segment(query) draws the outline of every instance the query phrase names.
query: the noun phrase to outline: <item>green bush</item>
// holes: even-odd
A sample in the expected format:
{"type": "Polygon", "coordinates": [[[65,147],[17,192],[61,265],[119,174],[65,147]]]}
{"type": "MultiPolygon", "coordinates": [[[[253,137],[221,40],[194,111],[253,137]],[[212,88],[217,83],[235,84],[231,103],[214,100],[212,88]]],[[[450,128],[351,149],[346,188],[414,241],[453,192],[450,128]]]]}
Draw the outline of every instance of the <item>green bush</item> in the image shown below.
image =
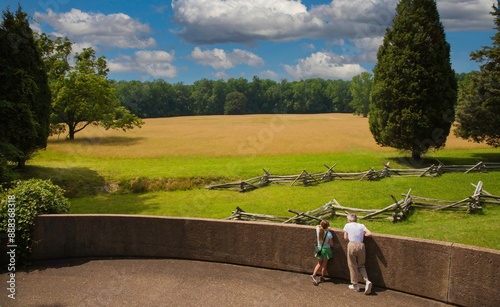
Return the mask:
{"type": "Polygon", "coordinates": [[[4,185],[7,184],[15,179],[16,179],[16,174],[13,170],[11,166],[3,153],[4,146],[0,142],[0,185],[4,185]]]}
{"type": "Polygon", "coordinates": [[[35,221],[35,217],[41,214],[46,214],[69,213],[69,201],[64,196],[64,190],[58,186],[53,184],[50,180],[32,179],[24,181],[19,181],[11,188],[5,191],[0,200],[0,232],[7,233],[9,245],[16,245],[16,255],[17,259],[21,265],[26,265],[31,251],[32,238],[35,221]]]}
{"type": "Polygon", "coordinates": [[[13,179],[13,172],[9,166],[8,166],[6,161],[3,159],[1,155],[0,156],[0,184],[4,184],[7,183],[13,179]]]}

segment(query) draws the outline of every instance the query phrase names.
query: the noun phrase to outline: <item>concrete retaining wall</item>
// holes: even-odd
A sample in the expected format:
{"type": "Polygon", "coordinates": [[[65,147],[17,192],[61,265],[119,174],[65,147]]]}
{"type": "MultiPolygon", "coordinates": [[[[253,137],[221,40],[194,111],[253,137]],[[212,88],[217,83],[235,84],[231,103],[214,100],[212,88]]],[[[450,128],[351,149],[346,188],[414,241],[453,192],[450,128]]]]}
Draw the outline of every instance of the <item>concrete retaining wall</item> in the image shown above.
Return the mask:
{"type": "MultiPolygon", "coordinates": [[[[37,260],[76,257],[146,257],[177,258],[220,262],[291,271],[310,274],[316,262],[313,252],[315,234],[314,227],[308,226],[217,220],[128,215],[44,215],[36,218],[32,259],[37,260]]],[[[367,269],[370,279],[376,286],[414,294],[453,304],[468,306],[500,306],[498,291],[500,276],[500,251],[448,243],[385,235],[376,235],[365,240],[367,251],[367,269]]],[[[342,230],[334,232],[334,259],[329,262],[328,275],[349,281],[346,257],[346,243],[343,239],[342,230]]]]}

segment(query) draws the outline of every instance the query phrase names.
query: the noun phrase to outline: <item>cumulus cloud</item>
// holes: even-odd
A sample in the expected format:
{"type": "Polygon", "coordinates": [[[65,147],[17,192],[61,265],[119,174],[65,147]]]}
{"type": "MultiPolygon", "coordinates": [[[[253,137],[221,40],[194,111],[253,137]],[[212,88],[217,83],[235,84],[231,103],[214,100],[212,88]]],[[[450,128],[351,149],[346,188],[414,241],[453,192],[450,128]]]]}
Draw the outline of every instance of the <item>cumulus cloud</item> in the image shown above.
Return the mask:
{"type": "Polygon", "coordinates": [[[277,0],[241,0],[219,1],[193,0],[172,0],[172,7],[176,22],[183,28],[177,33],[187,41],[194,43],[211,44],[232,42],[250,44],[259,40],[272,40],[276,41],[298,39],[306,37],[308,33],[315,33],[323,26],[323,22],[307,12],[307,7],[299,1],[277,0]]]}
{"type": "Polygon", "coordinates": [[[202,65],[206,66],[210,66],[217,70],[224,70],[232,68],[237,65],[244,64],[255,67],[263,65],[264,63],[263,59],[256,55],[250,52],[243,50],[239,49],[235,49],[231,52],[227,52],[222,49],[215,48],[211,50],[202,50],[198,47],[195,47],[190,56],[193,60],[202,65]]]}
{"type": "MultiPolygon", "coordinates": [[[[325,39],[329,40],[344,39],[348,40],[379,37],[384,36],[386,29],[391,26],[398,0],[346,0],[324,1],[324,4],[314,5],[308,8],[301,1],[291,0],[229,0],[225,1],[215,0],[172,0],[172,7],[176,21],[181,28],[177,34],[189,42],[199,44],[234,43],[253,44],[258,41],[288,41],[306,38],[313,39],[325,39]]],[[[489,14],[492,5],[497,0],[436,0],[441,19],[446,30],[492,30],[492,18],[489,14]]]]}
{"type": "Polygon", "coordinates": [[[311,7],[310,14],[324,21],[324,25],[316,35],[318,38],[331,38],[336,39],[340,38],[349,39],[383,36],[387,28],[392,24],[392,20],[395,14],[395,9],[399,0],[335,0],[330,3],[311,7]]]}
{"type": "MultiPolygon", "coordinates": [[[[298,46],[311,55],[298,61],[293,65],[283,65],[288,74],[297,79],[315,77],[348,79],[364,71],[358,63],[367,62],[376,63],[376,54],[386,30],[391,25],[398,0],[332,0],[312,1],[286,0],[171,0],[171,6],[178,29],[172,31],[189,43],[200,44],[213,44],[236,43],[253,46],[260,41],[280,42],[307,39],[309,43],[298,46]],[[327,51],[312,53],[317,50],[313,44],[315,39],[327,40],[327,44],[350,48],[345,58],[327,51]]],[[[76,50],[90,46],[96,50],[107,47],[146,49],[156,46],[156,40],[152,37],[150,26],[123,13],[105,14],[74,9],[68,12],[48,9],[45,13],[35,13],[35,19],[51,26],[57,35],[70,37],[76,50]]],[[[476,30],[481,31],[491,31],[494,25],[493,18],[489,13],[496,0],[436,0],[441,19],[446,31],[476,30]]],[[[162,51],[140,51],[128,56],[121,56],[108,62],[111,72],[125,72],[138,71],[154,77],[175,77],[178,69],[172,64],[175,55],[162,51]]],[[[256,54],[239,49],[228,50],[218,49],[203,50],[196,46],[189,57],[199,64],[214,68],[220,76],[225,75],[224,71],[239,65],[258,66],[264,65],[264,60],[256,54]]],[[[276,72],[263,70],[260,75],[275,78],[276,72]]],[[[158,14],[164,12],[165,6],[153,7],[158,14]]],[[[42,30],[34,26],[37,31],[42,30]]]]}
{"type": "Polygon", "coordinates": [[[217,79],[228,79],[229,77],[229,76],[226,72],[222,71],[218,71],[212,75],[217,79]]]}
{"type": "Polygon", "coordinates": [[[275,72],[271,70],[264,70],[266,71],[262,71],[258,74],[260,78],[265,79],[274,79],[274,80],[278,79],[279,75],[275,72]]]}
{"type": "Polygon", "coordinates": [[[260,40],[269,41],[287,41],[305,38],[330,39],[337,39],[348,36],[354,38],[380,36],[384,34],[385,30],[391,23],[398,0],[337,0],[313,6],[309,9],[299,1],[291,0],[230,0],[226,1],[186,0],[173,0],[172,5],[176,22],[183,28],[177,33],[187,41],[194,43],[212,44],[232,42],[250,44],[260,40]]]}
{"type": "Polygon", "coordinates": [[[284,65],[286,72],[294,79],[300,79],[315,78],[317,77],[327,79],[350,79],[354,76],[366,71],[366,70],[356,63],[354,63],[350,57],[342,56],[327,52],[318,52],[312,54],[306,58],[298,60],[298,63],[294,66],[284,65]]]}
{"type": "Polygon", "coordinates": [[[438,0],[437,3],[441,21],[447,31],[458,31],[462,30],[475,31],[488,31],[492,30],[494,26],[493,17],[489,13],[492,9],[493,4],[497,4],[497,0],[438,0]]]}
{"type": "Polygon", "coordinates": [[[40,33],[42,33],[42,30],[40,24],[37,22],[31,22],[30,24],[30,28],[31,28],[33,32],[40,33]]]}
{"type": "Polygon", "coordinates": [[[363,62],[373,63],[377,62],[377,53],[380,46],[383,42],[383,37],[382,36],[378,37],[368,38],[352,39],[352,43],[355,47],[358,53],[355,55],[356,61],[363,62]]]}
{"type": "Polygon", "coordinates": [[[121,56],[112,60],[108,61],[108,66],[111,72],[115,73],[128,72],[139,72],[145,75],[158,78],[162,77],[173,78],[177,76],[177,68],[172,63],[175,58],[173,53],[169,53],[165,51],[136,51],[133,56],[121,56]]]}
{"type": "Polygon", "coordinates": [[[67,36],[74,42],[98,46],[107,46],[123,48],[143,48],[155,46],[156,41],[147,34],[151,31],[149,26],[138,21],[123,13],[111,14],[107,15],[100,13],[90,13],[75,9],[65,13],[56,13],[49,8],[46,14],[35,12],[35,19],[45,22],[61,34],[67,36]]]}

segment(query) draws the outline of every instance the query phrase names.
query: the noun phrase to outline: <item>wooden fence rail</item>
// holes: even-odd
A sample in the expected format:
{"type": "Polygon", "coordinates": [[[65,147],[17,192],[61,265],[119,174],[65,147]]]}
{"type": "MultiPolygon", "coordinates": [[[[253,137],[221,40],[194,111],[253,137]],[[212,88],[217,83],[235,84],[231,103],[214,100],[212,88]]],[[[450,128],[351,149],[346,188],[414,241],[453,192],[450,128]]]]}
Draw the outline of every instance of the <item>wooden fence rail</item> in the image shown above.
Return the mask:
{"type": "Polygon", "coordinates": [[[206,189],[228,189],[243,192],[249,191],[272,184],[292,185],[298,185],[309,186],[331,181],[336,180],[368,180],[373,181],[392,176],[419,177],[433,177],[438,176],[444,173],[457,172],[467,173],[474,172],[500,171],[500,163],[486,163],[480,162],[474,165],[445,165],[438,161],[440,164],[434,164],[426,168],[410,169],[392,169],[387,162],[382,170],[377,171],[372,168],[364,172],[352,172],[344,173],[336,172],[332,169],[338,164],[331,166],[324,164],[328,171],[317,173],[309,173],[305,170],[296,175],[272,175],[268,170],[264,169],[264,175],[240,181],[206,186],[206,189]]]}
{"type": "Polygon", "coordinates": [[[225,219],[232,220],[257,221],[262,221],[284,223],[305,224],[303,225],[317,224],[323,219],[331,219],[334,215],[334,211],[329,203],[313,210],[305,212],[300,212],[292,209],[288,209],[288,212],[294,213],[296,216],[290,217],[269,215],[245,212],[244,210],[239,207],[236,207],[236,210],[232,211],[232,215],[225,219]]]}
{"type": "Polygon", "coordinates": [[[443,200],[416,196],[412,196],[413,202],[412,206],[416,208],[431,210],[442,210],[461,211],[465,211],[468,213],[473,213],[480,212],[485,204],[500,204],[500,196],[496,196],[489,193],[483,189],[483,182],[479,181],[477,185],[472,184],[475,188],[474,193],[470,196],[459,201],[443,200]]]}
{"type": "Polygon", "coordinates": [[[399,201],[391,195],[394,203],[382,209],[366,209],[341,206],[335,199],[318,208],[305,212],[289,209],[287,211],[296,215],[291,217],[269,215],[253,213],[248,213],[239,207],[232,211],[232,215],[225,219],[234,220],[257,221],[263,221],[281,223],[291,223],[308,225],[317,224],[323,219],[330,219],[338,216],[345,217],[350,213],[356,213],[360,220],[366,219],[385,220],[396,222],[404,220],[408,218],[412,209],[439,210],[465,211],[469,213],[481,212],[484,204],[496,204],[500,205],[500,196],[495,196],[483,189],[483,184],[480,180],[477,185],[472,184],[475,188],[474,194],[462,200],[457,201],[443,200],[410,195],[411,189],[405,194],[400,194],[405,197],[399,201]]]}
{"type": "Polygon", "coordinates": [[[287,217],[253,213],[249,213],[237,206],[230,216],[225,219],[232,220],[257,221],[262,221],[284,223],[291,223],[308,225],[317,224],[324,219],[330,219],[336,216],[346,216],[350,213],[357,213],[359,219],[386,219],[394,222],[402,220],[408,216],[411,204],[410,189],[403,200],[398,201],[392,196],[395,201],[395,203],[385,208],[378,210],[363,209],[344,207],[339,204],[335,199],[318,208],[305,212],[301,212],[296,210],[288,209],[288,212],[296,214],[292,217],[287,217]]]}
{"type": "Polygon", "coordinates": [[[391,195],[391,196],[394,201],[394,203],[382,209],[376,210],[353,208],[341,206],[334,198],[332,206],[335,210],[336,208],[335,215],[340,216],[346,217],[349,213],[356,213],[359,219],[385,219],[390,221],[395,222],[403,220],[407,218],[411,210],[412,200],[410,196],[411,188],[407,194],[402,194],[406,197],[404,199],[398,201],[395,197],[391,195]]]}

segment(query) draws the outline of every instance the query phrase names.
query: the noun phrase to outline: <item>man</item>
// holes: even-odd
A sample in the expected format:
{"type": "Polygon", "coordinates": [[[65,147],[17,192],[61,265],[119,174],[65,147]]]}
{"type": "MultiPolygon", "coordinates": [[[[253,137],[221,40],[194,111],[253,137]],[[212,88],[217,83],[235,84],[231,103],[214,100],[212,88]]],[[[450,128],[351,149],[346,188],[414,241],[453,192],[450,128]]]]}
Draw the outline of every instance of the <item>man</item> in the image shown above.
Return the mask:
{"type": "Polygon", "coordinates": [[[349,271],[350,273],[351,285],[349,285],[349,289],[359,292],[360,290],[358,283],[360,279],[360,275],[362,276],[365,282],[365,294],[371,294],[372,284],[369,280],[365,267],[366,252],[364,242],[363,244],[364,236],[371,236],[372,234],[363,224],[357,223],[357,218],[356,214],[352,213],[347,215],[348,222],[344,227],[344,239],[349,241],[347,248],[347,256],[349,271]]]}

